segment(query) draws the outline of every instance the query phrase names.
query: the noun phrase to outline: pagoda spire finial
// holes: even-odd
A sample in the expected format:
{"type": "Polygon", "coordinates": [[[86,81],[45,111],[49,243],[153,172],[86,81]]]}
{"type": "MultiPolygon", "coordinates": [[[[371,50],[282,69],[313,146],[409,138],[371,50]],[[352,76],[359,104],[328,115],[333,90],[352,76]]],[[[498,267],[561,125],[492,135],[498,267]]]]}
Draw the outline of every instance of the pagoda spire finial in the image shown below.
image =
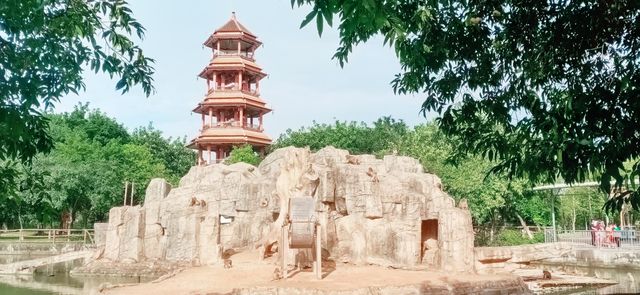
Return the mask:
{"type": "Polygon", "coordinates": [[[231,16],[233,20],[236,20],[236,15],[234,10],[232,13],[232,16],[231,16]]]}

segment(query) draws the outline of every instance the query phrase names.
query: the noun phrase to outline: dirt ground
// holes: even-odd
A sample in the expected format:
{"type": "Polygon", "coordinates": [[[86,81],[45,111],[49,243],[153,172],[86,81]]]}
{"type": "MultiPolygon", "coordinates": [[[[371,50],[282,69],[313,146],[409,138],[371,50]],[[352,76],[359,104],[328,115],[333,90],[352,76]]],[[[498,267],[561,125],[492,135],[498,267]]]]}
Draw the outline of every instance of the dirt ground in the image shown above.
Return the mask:
{"type": "Polygon", "coordinates": [[[168,279],[155,283],[146,283],[134,286],[121,287],[109,290],[106,294],[139,294],[144,295],[225,293],[230,292],[235,288],[260,287],[282,287],[307,288],[325,290],[346,290],[377,286],[397,286],[422,283],[428,281],[431,286],[444,286],[453,282],[468,283],[480,282],[499,279],[513,280],[513,276],[505,275],[473,275],[447,274],[436,272],[401,270],[375,266],[354,266],[343,264],[324,263],[323,270],[323,280],[317,280],[311,269],[306,269],[301,272],[295,270],[289,273],[289,279],[273,281],[273,272],[276,266],[274,260],[257,261],[257,253],[246,252],[233,255],[233,267],[225,270],[222,265],[214,266],[193,267],[185,270],[168,279]]]}

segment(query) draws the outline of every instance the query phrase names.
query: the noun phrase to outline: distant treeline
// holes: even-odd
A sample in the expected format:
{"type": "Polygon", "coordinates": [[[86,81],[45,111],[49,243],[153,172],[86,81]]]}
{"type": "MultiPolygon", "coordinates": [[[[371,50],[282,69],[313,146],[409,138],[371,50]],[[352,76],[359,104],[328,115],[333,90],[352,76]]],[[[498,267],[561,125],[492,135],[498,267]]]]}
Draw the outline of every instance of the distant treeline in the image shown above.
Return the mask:
{"type": "Polygon", "coordinates": [[[39,154],[30,164],[22,164],[10,161],[0,161],[0,171],[16,171],[6,175],[16,175],[11,188],[0,196],[0,223],[5,227],[60,227],[63,217],[70,217],[75,227],[91,227],[93,222],[106,220],[110,207],[123,203],[124,185],[125,181],[135,183],[134,203],[143,202],[145,189],[150,179],[156,177],[163,177],[175,185],[195,162],[195,153],[185,147],[185,138],[166,138],[151,125],[130,132],[121,124],[97,110],[91,110],[86,104],[77,106],[72,112],[57,114],[46,114],[49,124],[49,133],[54,143],[54,149],[46,154],[39,154]]]}

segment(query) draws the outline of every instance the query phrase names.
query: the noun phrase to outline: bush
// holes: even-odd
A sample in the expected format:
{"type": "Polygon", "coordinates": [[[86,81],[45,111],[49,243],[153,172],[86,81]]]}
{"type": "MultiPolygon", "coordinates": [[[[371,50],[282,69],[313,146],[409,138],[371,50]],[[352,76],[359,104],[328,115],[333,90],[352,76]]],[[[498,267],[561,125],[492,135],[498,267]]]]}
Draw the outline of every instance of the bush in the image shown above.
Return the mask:
{"type": "Polygon", "coordinates": [[[529,239],[527,235],[520,230],[514,229],[505,229],[495,234],[493,242],[489,240],[489,235],[485,233],[483,234],[480,233],[476,235],[476,246],[487,246],[491,247],[500,246],[510,246],[530,244],[540,243],[544,242],[544,232],[533,232],[533,239],[529,239]]]}
{"type": "Polygon", "coordinates": [[[259,156],[253,149],[252,145],[245,145],[241,147],[233,147],[230,155],[225,162],[225,164],[231,164],[241,162],[247,163],[256,166],[260,163],[261,160],[259,156]]]}
{"type": "Polygon", "coordinates": [[[534,239],[529,239],[527,235],[522,233],[520,230],[504,230],[498,234],[492,243],[488,243],[492,246],[511,246],[529,244],[539,243],[544,242],[544,233],[540,232],[534,233],[534,239]]]}

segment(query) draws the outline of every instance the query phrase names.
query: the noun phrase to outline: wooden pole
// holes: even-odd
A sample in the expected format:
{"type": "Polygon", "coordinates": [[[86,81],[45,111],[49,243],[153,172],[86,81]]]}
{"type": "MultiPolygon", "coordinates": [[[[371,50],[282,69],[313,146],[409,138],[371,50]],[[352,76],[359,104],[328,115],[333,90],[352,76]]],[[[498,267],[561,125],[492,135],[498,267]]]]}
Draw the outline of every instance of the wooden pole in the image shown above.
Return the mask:
{"type": "Polygon", "coordinates": [[[316,261],[315,265],[316,269],[315,270],[317,279],[320,280],[322,279],[322,267],[321,246],[321,226],[318,222],[316,225],[316,261]]]}
{"type": "Polygon", "coordinates": [[[124,201],[123,206],[126,206],[127,204],[127,199],[128,187],[128,183],[129,182],[125,181],[125,186],[124,197],[124,201]]]}
{"type": "Polygon", "coordinates": [[[132,207],[133,205],[133,201],[135,190],[135,182],[132,182],[131,184],[132,190],[131,188],[130,203],[132,207]]]}

